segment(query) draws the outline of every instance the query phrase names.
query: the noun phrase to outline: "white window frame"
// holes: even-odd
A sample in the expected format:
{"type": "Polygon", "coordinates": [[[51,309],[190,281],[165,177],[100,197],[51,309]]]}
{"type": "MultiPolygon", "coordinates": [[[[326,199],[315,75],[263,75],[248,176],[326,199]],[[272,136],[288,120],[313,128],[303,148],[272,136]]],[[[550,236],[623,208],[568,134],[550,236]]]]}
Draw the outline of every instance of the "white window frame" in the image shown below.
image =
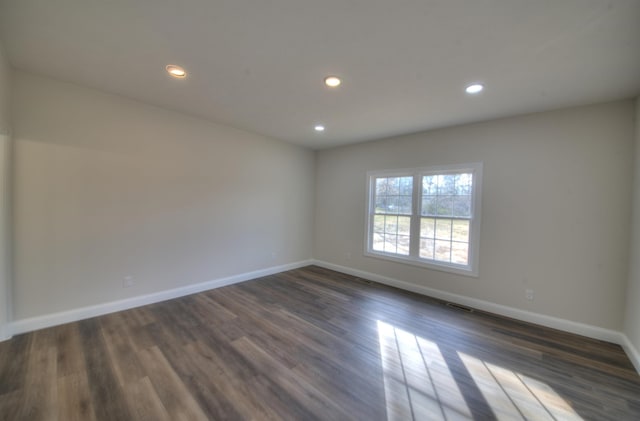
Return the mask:
{"type": "Polygon", "coordinates": [[[482,179],[483,163],[472,163],[390,170],[372,171],[367,172],[367,197],[365,237],[365,256],[418,266],[461,275],[478,277],[481,213],[482,179]],[[469,173],[473,174],[469,239],[468,264],[466,265],[421,258],[420,253],[420,224],[422,200],[422,177],[432,175],[444,175],[458,173],[469,173]],[[381,177],[413,177],[412,208],[410,234],[410,252],[407,256],[373,250],[373,240],[375,205],[375,179],[381,177]]]}

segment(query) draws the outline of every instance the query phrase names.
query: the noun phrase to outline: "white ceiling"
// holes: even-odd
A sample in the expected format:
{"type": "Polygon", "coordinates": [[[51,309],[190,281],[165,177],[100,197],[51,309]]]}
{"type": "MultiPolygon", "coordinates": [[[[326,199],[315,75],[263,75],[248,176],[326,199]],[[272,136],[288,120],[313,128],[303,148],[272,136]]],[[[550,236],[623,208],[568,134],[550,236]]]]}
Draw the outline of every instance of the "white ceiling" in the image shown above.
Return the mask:
{"type": "Polygon", "coordinates": [[[630,97],[640,94],[640,0],[170,0],[0,0],[0,38],[13,67],[84,85],[310,147],[321,148],[498,117],[630,97]],[[186,80],[172,80],[164,71],[166,64],[182,64],[190,74],[186,80]],[[323,86],[323,78],[331,73],[343,77],[343,85],[335,91],[323,86]],[[464,93],[465,85],[479,81],[486,85],[486,91],[474,97],[464,93]],[[320,121],[328,127],[324,133],[315,133],[312,127],[320,121]]]}

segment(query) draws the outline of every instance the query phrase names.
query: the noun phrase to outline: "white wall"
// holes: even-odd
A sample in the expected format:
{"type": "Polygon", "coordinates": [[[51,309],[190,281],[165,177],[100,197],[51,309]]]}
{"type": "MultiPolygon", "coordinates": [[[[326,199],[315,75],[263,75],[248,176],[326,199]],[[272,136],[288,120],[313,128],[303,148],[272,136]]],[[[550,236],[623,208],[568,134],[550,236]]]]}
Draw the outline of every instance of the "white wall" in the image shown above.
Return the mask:
{"type": "MultiPolygon", "coordinates": [[[[640,96],[636,102],[636,117],[635,121],[636,125],[635,138],[635,163],[633,179],[633,199],[631,233],[631,252],[629,274],[629,279],[626,304],[626,314],[624,326],[624,332],[635,349],[631,350],[635,355],[636,364],[640,364],[640,96]]],[[[640,365],[637,365],[638,370],[640,371],[640,365]]]]}
{"type": "Polygon", "coordinates": [[[627,275],[633,142],[634,136],[634,104],[631,100],[522,116],[456,127],[322,151],[318,153],[316,163],[316,218],[314,256],[318,260],[422,286],[531,312],[618,331],[622,328],[627,275]],[[364,247],[366,171],[472,162],[484,162],[484,175],[479,278],[466,277],[362,256],[364,247]],[[526,287],[535,290],[535,301],[527,301],[524,294],[526,287]]]}
{"type": "Polygon", "coordinates": [[[9,197],[10,149],[11,144],[10,139],[10,67],[0,43],[0,340],[6,339],[9,335],[7,324],[10,318],[11,307],[10,298],[11,291],[10,286],[9,253],[8,213],[9,207],[9,197]]]}
{"type": "Polygon", "coordinates": [[[13,113],[15,152],[15,199],[14,318],[22,319],[169,289],[310,258],[312,253],[314,168],[314,152],[296,146],[70,84],[16,71],[13,80],[13,113]],[[136,283],[132,288],[123,288],[123,277],[132,275],[136,283]]]}

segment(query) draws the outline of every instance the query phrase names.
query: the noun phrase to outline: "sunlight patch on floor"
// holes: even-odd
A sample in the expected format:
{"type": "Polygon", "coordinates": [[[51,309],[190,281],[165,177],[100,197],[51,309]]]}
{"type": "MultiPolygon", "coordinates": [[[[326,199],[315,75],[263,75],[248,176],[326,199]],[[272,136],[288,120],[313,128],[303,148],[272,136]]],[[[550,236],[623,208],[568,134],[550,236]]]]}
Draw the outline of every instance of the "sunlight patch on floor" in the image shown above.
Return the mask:
{"type": "Polygon", "coordinates": [[[424,420],[446,420],[450,419],[471,420],[472,416],[458,387],[439,349],[437,344],[385,323],[378,320],[378,331],[388,420],[424,420]]]}
{"type": "Polygon", "coordinates": [[[478,359],[462,353],[457,353],[499,420],[527,419],[544,420],[583,420],[563,398],[558,395],[551,387],[544,383],[521,374],[478,359]]]}
{"type": "MultiPolygon", "coordinates": [[[[377,321],[381,361],[382,365],[387,415],[387,420],[472,420],[473,415],[438,345],[433,342],[381,321],[377,321]]],[[[569,404],[547,384],[521,374],[460,352],[455,352],[457,358],[461,360],[475,384],[498,420],[583,420],[569,404]]]]}

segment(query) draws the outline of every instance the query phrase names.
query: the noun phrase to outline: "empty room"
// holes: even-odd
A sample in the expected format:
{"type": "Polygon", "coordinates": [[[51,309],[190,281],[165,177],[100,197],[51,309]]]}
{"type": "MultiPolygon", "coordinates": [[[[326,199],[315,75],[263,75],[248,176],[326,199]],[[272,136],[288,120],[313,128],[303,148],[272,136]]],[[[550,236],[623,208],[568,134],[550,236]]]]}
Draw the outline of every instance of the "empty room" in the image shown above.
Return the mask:
{"type": "Polygon", "coordinates": [[[0,420],[640,420],[640,2],[636,0],[325,0],[319,1],[167,0],[0,0],[0,420]]]}

